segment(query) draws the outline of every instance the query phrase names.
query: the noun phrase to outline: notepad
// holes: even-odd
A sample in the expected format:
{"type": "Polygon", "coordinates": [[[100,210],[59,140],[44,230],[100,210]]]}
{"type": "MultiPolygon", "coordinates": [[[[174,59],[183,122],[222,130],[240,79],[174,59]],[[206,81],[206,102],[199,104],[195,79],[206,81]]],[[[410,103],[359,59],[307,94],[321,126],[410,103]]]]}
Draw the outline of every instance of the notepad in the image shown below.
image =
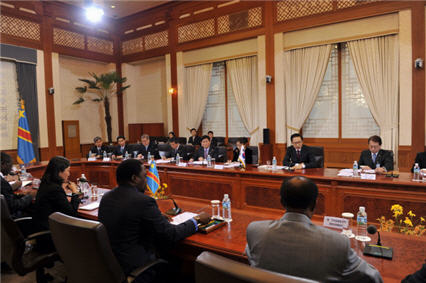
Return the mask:
{"type": "Polygon", "coordinates": [[[172,222],[170,222],[171,224],[178,225],[185,222],[190,219],[197,215],[197,214],[190,212],[184,212],[174,217],[172,222]]]}
{"type": "Polygon", "coordinates": [[[82,206],[79,207],[79,209],[84,210],[93,210],[98,208],[99,206],[99,202],[92,202],[92,203],[82,206]]]}

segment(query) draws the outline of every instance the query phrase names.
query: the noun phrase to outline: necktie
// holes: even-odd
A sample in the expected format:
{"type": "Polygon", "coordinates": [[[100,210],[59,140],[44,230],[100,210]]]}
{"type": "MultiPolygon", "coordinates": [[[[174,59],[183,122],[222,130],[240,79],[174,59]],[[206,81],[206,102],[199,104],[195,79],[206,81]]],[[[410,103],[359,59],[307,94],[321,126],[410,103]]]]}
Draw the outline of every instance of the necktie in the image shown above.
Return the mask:
{"type": "Polygon", "coordinates": [[[121,147],[121,151],[120,149],[121,153],[123,153],[124,149],[124,147],[121,147]]]}
{"type": "Polygon", "coordinates": [[[208,153],[208,149],[204,149],[204,159],[207,159],[208,153]]]}
{"type": "Polygon", "coordinates": [[[372,159],[374,164],[376,161],[376,159],[377,153],[373,153],[372,159]]]}
{"type": "Polygon", "coordinates": [[[300,150],[298,150],[296,151],[297,157],[300,161],[301,157],[300,150]]]}

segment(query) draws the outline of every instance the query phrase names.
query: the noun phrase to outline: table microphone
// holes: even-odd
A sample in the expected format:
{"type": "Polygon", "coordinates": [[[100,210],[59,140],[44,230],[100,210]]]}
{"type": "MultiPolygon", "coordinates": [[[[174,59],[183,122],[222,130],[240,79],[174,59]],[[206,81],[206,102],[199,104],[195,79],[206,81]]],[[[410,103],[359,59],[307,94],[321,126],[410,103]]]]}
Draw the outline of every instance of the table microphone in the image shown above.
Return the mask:
{"type": "Polygon", "coordinates": [[[164,199],[172,200],[173,204],[174,204],[174,208],[172,208],[166,211],[166,214],[174,216],[177,215],[182,212],[182,209],[179,207],[178,206],[174,199],[168,196],[167,195],[164,199]]]}
{"type": "Polygon", "coordinates": [[[376,245],[372,245],[368,244],[364,249],[363,254],[366,255],[388,259],[392,259],[393,255],[393,249],[390,247],[382,246],[381,241],[380,233],[378,232],[376,227],[374,225],[370,225],[369,227],[368,225],[367,232],[372,235],[374,235],[377,231],[378,235],[378,240],[376,245]]]}

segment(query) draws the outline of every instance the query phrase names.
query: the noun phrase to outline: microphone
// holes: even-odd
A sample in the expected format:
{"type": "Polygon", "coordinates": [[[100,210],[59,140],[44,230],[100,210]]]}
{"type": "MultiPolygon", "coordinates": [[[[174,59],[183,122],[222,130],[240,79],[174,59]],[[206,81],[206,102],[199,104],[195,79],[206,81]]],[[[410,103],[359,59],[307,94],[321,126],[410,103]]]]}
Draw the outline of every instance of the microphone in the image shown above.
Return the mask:
{"type": "Polygon", "coordinates": [[[174,199],[169,196],[167,196],[163,199],[173,200],[172,201],[174,205],[174,208],[172,208],[166,211],[166,214],[170,215],[175,216],[182,212],[182,209],[179,207],[178,206],[174,199]]]}
{"type": "Polygon", "coordinates": [[[374,235],[377,231],[378,235],[378,240],[376,245],[372,245],[368,244],[364,249],[363,254],[366,255],[383,258],[392,260],[393,254],[393,249],[390,247],[382,246],[381,241],[380,233],[378,232],[376,227],[373,225],[371,225],[367,227],[367,232],[372,235],[374,235]]]}

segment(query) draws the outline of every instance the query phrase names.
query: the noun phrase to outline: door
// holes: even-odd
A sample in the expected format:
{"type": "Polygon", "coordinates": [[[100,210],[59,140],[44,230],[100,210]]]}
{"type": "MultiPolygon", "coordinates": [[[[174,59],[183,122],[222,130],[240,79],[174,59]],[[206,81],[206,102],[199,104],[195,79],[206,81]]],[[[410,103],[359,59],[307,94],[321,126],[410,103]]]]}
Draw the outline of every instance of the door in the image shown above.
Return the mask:
{"type": "Polygon", "coordinates": [[[80,142],[79,127],[79,122],[78,120],[74,121],[64,121],[63,119],[62,123],[63,137],[63,141],[65,157],[70,158],[81,158],[80,142]]]}

